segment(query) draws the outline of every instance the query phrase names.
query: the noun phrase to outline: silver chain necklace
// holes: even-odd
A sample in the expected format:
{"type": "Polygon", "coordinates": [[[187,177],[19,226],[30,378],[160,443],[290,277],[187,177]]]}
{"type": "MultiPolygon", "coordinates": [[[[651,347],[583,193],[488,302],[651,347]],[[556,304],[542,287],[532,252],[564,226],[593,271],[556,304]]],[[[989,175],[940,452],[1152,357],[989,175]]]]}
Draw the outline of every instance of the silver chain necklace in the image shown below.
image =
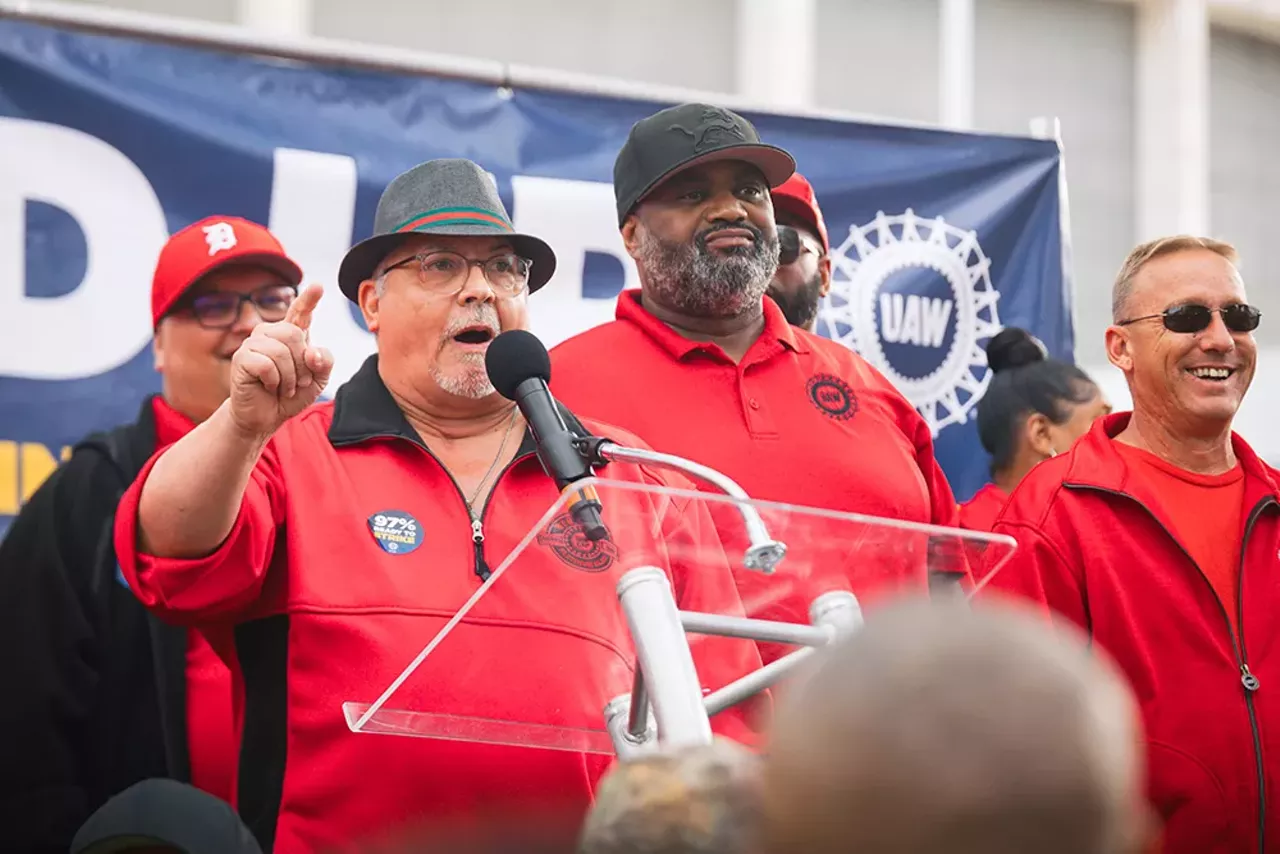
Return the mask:
{"type": "Polygon", "coordinates": [[[474,518],[474,504],[485,484],[493,473],[499,461],[502,457],[506,445],[515,423],[519,408],[513,405],[511,416],[498,451],[485,474],[480,481],[471,497],[466,502],[469,510],[474,518]]]}

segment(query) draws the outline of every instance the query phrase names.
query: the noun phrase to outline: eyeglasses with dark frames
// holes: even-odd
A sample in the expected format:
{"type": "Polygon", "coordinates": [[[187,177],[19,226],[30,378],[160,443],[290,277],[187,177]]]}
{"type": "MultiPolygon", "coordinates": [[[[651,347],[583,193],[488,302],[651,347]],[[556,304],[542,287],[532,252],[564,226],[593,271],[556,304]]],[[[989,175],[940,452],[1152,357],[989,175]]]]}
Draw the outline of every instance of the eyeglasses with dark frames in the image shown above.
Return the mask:
{"type": "Polygon", "coordinates": [[[216,291],[200,294],[186,301],[183,307],[192,314],[202,327],[210,329],[224,329],[233,326],[241,315],[244,303],[251,303],[264,322],[278,322],[284,319],[290,305],[297,295],[297,287],[289,285],[278,284],[265,286],[248,293],[225,291],[216,291]]]}
{"type": "Polygon", "coordinates": [[[1147,315],[1119,322],[1118,326],[1126,326],[1143,321],[1159,319],[1167,330],[1181,334],[1193,334],[1201,332],[1210,326],[1214,314],[1220,314],[1227,329],[1236,333],[1250,333],[1258,328],[1262,314],[1256,307],[1247,304],[1237,303],[1217,308],[1210,308],[1201,304],[1190,303],[1171,307],[1158,314],[1147,315]]]}

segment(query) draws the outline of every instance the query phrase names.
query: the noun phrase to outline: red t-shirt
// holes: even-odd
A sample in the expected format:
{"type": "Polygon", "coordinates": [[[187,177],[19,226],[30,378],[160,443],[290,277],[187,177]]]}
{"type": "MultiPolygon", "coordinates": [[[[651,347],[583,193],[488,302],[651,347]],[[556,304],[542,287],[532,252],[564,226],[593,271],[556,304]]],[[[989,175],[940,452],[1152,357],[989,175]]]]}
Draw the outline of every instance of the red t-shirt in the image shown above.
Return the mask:
{"type": "MultiPolygon", "coordinates": [[[[237,764],[238,742],[234,729],[232,679],[229,669],[200,632],[189,630],[186,660],[186,721],[191,780],[193,785],[232,804],[237,764]]],[[[173,444],[196,426],[157,396],[153,403],[158,448],[173,444]]]]}
{"type": "Polygon", "coordinates": [[[1146,480],[1152,492],[1160,496],[1160,507],[1152,509],[1171,525],[1170,533],[1187,552],[1214,590],[1225,611],[1233,633],[1238,634],[1238,593],[1240,550],[1244,508],[1244,472],[1240,465],[1221,475],[1203,475],[1184,470],[1146,451],[1119,441],[1113,441],[1133,476],[1146,480]]]}
{"type": "Polygon", "coordinates": [[[959,507],[959,526],[969,530],[991,532],[997,518],[1008,500],[1009,494],[994,483],[987,483],[970,500],[959,507]]]}

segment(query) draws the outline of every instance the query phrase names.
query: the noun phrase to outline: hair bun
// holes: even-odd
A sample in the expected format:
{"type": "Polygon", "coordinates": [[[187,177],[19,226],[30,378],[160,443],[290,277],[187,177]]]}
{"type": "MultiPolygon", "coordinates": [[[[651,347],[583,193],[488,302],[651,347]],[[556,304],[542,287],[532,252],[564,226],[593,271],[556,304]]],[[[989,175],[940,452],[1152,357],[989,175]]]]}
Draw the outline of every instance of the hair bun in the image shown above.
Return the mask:
{"type": "Polygon", "coordinates": [[[992,371],[997,373],[1046,360],[1047,355],[1043,346],[1035,337],[1025,330],[1017,327],[1007,327],[991,338],[986,347],[988,363],[992,371]]]}

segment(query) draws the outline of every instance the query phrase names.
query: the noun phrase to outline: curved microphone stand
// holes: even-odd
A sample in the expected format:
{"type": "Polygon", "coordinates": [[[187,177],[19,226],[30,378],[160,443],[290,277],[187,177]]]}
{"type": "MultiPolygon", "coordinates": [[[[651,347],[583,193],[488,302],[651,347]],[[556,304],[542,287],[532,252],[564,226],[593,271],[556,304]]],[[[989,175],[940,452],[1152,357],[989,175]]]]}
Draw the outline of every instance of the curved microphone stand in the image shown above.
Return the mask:
{"type": "Polygon", "coordinates": [[[736,482],[726,475],[707,466],[673,455],[649,450],[625,447],[599,436],[575,439],[574,445],[592,466],[605,464],[612,461],[650,464],[658,467],[676,470],[715,486],[723,493],[739,501],[736,505],[744,521],[750,545],[744,555],[744,566],[770,575],[785,555],[786,547],[783,543],[773,540],[757,510],[749,503],[750,497],[736,482]]]}
{"type": "MultiPolygon", "coordinates": [[[[616,589],[638,657],[631,692],[612,698],[603,711],[616,754],[624,759],[657,750],[711,743],[710,717],[743,702],[775,684],[821,647],[858,629],[862,623],[861,607],[853,593],[841,590],[821,594],[810,604],[811,625],[679,610],[666,574],[657,567],[639,567],[623,575],[616,589]],[[704,696],[687,637],[687,632],[798,645],[803,647],[704,696]]],[[[744,556],[745,567],[770,575],[786,554],[786,545],[773,539],[747,493],[733,479],[710,467],[670,454],[622,446],[602,437],[575,438],[574,446],[591,465],[603,465],[611,461],[641,463],[677,470],[714,486],[734,499],[745,524],[750,544],[744,556]]]]}

